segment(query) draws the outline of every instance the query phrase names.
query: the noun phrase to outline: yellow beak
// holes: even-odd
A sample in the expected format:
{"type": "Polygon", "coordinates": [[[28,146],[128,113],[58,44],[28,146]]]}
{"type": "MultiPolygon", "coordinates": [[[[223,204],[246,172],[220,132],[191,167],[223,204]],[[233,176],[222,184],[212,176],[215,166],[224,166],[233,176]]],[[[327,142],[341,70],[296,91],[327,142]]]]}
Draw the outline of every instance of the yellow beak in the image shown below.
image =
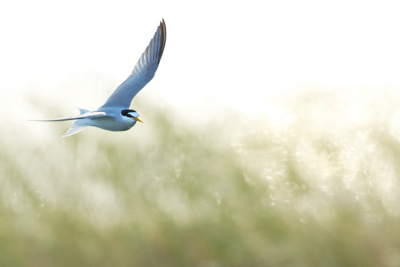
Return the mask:
{"type": "Polygon", "coordinates": [[[133,119],[136,121],[138,121],[143,123],[140,119],[136,117],[136,118],[133,119]]]}

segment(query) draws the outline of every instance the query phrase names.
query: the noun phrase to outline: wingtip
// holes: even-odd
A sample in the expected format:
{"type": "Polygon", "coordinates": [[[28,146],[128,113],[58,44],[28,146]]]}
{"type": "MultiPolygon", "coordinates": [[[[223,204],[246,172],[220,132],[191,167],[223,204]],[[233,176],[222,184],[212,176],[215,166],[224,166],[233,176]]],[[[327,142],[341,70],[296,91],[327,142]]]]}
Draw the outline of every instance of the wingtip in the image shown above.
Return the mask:
{"type": "Polygon", "coordinates": [[[164,19],[162,17],[162,22],[161,20],[160,25],[161,37],[162,41],[161,46],[160,53],[159,51],[158,63],[160,63],[161,58],[163,54],[165,48],[167,33],[166,28],[166,24],[164,19]]]}

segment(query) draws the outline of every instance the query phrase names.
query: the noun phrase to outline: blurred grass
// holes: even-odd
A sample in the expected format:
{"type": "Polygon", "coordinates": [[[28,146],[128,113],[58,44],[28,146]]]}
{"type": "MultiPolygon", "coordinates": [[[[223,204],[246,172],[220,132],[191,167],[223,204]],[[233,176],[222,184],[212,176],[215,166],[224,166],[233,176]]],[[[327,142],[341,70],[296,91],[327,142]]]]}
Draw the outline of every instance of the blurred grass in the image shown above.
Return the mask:
{"type": "Polygon", "coordinates": [[[124,133],[113,133],[91,128],[67,139],[57,140],[67,129],[69,124],[40,125],[53,130],[44,141],[39,135],[26,138],[27,133],[20,132],[0,141],[0,266],[283,266],[400,266],[400,222],[399,165],[400,157],[398,96],[388,93],[337,93],[315,90],[291,101],[270,108],[270,115],[252,120],[237,113],[226,113],[207,124],[189,128],[183,120],[174,120],[176,114],[169,109],[145,105],[137,108],[146,122],[124,133]]]}

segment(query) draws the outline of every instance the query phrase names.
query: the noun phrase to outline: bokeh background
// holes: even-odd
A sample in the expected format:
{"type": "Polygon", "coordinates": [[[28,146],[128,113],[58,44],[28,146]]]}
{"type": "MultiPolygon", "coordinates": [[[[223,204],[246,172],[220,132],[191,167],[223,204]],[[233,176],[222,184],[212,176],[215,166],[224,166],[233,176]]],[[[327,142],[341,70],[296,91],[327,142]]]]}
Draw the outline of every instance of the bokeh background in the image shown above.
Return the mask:
{"type": "Polygon", "coordinates": [[[400,4],[396,1],[119,1],[4,1],[0,3],[0,95],[1,126],[0,153],[0,266],[389,266],[400,266],[400,93],[400,4]],[[166,48],[156,77],[131,103],[144,122],[128,131],[115,133],[89,128],[78,134],[64,139],[57,139],[70,128],[71,122],[50,123],[28,122],[27,119],[55,118],[78,114],[76,107],[96,109],[128,75],[150,40],[162,18],[166,21],[168,34],[166,48]]]}

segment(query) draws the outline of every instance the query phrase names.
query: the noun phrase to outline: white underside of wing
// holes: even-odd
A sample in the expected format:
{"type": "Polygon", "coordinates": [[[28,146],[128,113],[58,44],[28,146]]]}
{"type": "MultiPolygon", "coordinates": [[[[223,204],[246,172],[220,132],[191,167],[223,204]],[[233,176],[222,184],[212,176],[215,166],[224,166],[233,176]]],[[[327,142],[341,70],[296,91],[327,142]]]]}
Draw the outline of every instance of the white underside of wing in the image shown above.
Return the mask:
{"type": "Polygon", "coordinates": [[[54,119],[36,120],[29,120],[32,121],[60,121],[77,120],[89,118],[94,118],[107,116],[108,115],[104,112],[89,112],[82,115],[76,117],[60,118],[54,119]]]}

